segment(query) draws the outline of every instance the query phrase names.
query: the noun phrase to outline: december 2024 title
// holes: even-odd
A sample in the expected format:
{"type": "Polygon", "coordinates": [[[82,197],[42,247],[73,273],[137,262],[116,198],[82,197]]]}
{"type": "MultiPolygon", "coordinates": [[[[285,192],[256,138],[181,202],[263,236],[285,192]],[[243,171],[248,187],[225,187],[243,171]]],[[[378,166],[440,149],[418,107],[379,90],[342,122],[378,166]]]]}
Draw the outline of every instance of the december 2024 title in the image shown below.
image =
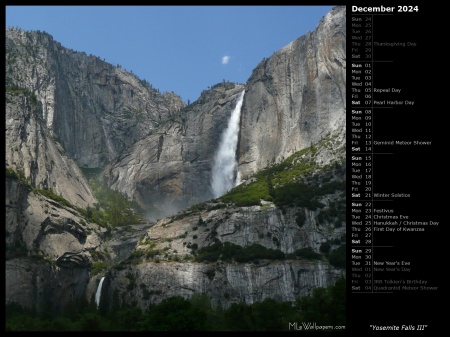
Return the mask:
{"type": "Polygon", "coordinates": [[[419,10],[419,6],[404,6],[406,5],[400,6],[401,5],[397,6],[388,6],[390,7],[385,6],[367,7],[351,6],[352,8],[352,12],[357,13],[357,12],[368,13],[389,13],[396,12],[400,13],[405,12],[418,12],[419,10]]]}

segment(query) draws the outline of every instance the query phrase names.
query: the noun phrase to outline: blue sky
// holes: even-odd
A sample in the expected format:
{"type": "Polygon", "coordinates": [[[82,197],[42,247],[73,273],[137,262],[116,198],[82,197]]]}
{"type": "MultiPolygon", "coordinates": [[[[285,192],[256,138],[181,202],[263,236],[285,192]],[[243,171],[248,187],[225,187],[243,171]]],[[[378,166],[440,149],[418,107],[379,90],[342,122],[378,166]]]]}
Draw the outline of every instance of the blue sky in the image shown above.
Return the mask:
{"type": "Polygon", "coordinates": [[[97,56],[114,65],[119,64],[122,68],[132,72],[162,92],[173,92],[179,95],[186,103],[195,101],[200,95],[201,91],[224,80],[240,83],[245,83],[258,63],[295,39],[316,28],[321,18],[333,8],[331,6],[122,6],[6,6],[6,27],[16,27],[26,30],[38,30],[47,32],[65,47],[97,56]]]}

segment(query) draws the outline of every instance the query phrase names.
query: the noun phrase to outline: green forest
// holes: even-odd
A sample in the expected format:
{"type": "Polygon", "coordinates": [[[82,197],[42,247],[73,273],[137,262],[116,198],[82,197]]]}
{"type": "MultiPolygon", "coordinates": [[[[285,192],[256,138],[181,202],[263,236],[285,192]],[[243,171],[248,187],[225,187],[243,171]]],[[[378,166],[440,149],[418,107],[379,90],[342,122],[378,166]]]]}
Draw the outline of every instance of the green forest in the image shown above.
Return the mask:
{"type": "Polygon", "coordinates": [[[233,303],[230,307],[223,309],[220,305],[213,307],[207,295],[196,294],[187,299],[180,296],[169,297],[143,311],[136,306],[120,307],[115,300],[111,308],[96,307],[95,303],[70,303],[60,315],[56,316],[45,310],[39,314],[24,309],[14,303],[6,305],[6,331],[285,331],[294,330],[294,323],[297,327],[315,323],[319,326],[328,326],[330,331],[336,326],[345,326],[346,308],[345,278],[339,278],[335,284],[326,288],[315,288],[310,295],[299,297],[294,302],[281,302],[268,298],[260,302],[249,304],[242,302],[233,303]]]}

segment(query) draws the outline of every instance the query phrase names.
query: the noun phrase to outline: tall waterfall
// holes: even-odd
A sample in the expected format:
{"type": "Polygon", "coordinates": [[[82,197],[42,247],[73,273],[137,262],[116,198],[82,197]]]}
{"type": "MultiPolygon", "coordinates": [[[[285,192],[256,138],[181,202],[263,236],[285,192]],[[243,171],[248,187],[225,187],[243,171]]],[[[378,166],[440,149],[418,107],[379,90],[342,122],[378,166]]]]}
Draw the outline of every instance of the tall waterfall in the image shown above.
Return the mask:
{"type": "Polygon", "coordinates": [[[99,307],[101,295],[102,285],[105,278],[106,277],[102,277],[99,283],[96,293],[95,297],[95,301],[97,305],[97,309],[99,307]]]}
{"type": "Polygon", "coordinates": [[[237,172],[236,150],[237,148],[240,119],[241,110],[245,91],[242,91],[230,118],[227,128],[222,135],[221,141],[217,152],[215,156],[212,171],[212,176],[211,185],[213,194],[216,198],[222,195],[236,185],[236,178],[240,178],[237,172]]]}

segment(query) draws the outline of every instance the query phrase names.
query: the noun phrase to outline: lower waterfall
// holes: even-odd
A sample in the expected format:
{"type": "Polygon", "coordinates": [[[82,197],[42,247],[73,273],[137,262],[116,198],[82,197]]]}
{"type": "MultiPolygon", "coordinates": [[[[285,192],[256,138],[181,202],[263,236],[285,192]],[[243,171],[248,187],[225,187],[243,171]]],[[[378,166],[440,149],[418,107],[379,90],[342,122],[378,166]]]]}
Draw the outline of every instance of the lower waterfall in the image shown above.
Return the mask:
{"type": "Polygon", "coordinates": [[[102,277],[99,283],[96,293],[95,297],[95,301],[97,305],[97,309],[99,307],[101,295],[102,285],[105,278],[106,277],[102,277]]]}

